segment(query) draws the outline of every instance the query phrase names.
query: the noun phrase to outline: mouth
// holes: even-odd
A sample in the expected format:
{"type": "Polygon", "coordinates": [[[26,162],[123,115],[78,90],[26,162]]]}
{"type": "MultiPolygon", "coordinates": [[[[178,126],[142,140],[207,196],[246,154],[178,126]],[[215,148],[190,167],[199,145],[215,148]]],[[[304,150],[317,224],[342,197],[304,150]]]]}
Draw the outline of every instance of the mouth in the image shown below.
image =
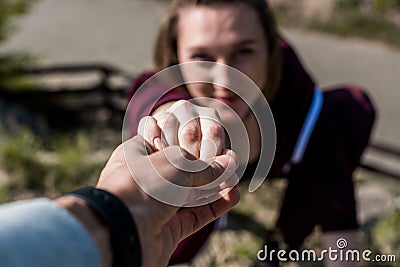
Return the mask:
{"type": "Polygon", "coordinates": [[[231,105],[238,101],[239,100],[241,99],[237,96],[226,96],[224,97],[216,97],[215,99],[227,105],[231,105]]]}

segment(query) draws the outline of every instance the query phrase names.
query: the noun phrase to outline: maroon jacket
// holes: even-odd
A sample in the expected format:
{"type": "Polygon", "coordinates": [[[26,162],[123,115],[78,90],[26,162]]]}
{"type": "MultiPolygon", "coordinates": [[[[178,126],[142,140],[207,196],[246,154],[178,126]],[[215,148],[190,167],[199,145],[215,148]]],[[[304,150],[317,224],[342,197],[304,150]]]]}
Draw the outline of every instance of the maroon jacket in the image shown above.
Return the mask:
{"type": "MultiPolygon", "coordinates": [[[[375,112],[370,100],[360,87],[346,85],[333,88],[324,91],[324,102],[317,122],[315,126],[301,162],[293,167],[287,175],[288,185],[283,201],[278,221],[278,225],[282,231],[286,242],[293,248],[299,247],[304,239],[312,230],[315,225],[320,224],[325,231],[336,230],[348,230],[358,228],[357,224],[352,173],[357,166],[361,155],[368,142],[375,116],[375,112]],[[296,227],[293,227],[293,220],[296,220],[296,227]]],[[[300,132],[312,102],[315,85],[313,80],[302,65],[294,50],[282,39],[280,43],[283,51],[282,80],[277,94],[270,105],[275,121],[277,137],[277,143],[274,161],[268,176],[275,177],[283,177],[283,165],[290,160],[300,132]]],[[[191,99],[189,94],[170,90],[153,108],[148,105],[150,99],[160,95],[161,88],[153,88],[147,88],[138,98],[135,94],[135,100],[128,109],[133,135],[136,131],[139,120],[160,105],[167,102],[183,99],[191,99]]],[[[171,260],[171,264],[186,262],[192,258],[207,238],[213,228],[212,223],[195,234],[184,240],[178,247],[171,260]]],[[[141,75],[133,85],[131,90],[130,99],[137,90],[154,72],[148,72],[141,75]]],[[[245,174],[250,174],[256,165],[249,166],[245,174]]]]}

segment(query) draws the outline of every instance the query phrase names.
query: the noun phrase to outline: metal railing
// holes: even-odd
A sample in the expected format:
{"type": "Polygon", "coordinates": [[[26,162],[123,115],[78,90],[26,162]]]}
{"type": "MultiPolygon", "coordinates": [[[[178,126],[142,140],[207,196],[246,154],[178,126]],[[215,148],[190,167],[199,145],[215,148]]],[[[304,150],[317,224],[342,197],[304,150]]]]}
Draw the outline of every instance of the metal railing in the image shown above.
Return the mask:
{"type": "MultiPolygon", "coordinates": [[[[58,110],[62,109],[77,112],[95,108],[109,108],[111,111],[124,114],[127,103],[127,93],[130,85],[134,80],[135,76],[120,69],[107,64],[101,64],[58,65],[54,65],[21,70],[21,74],[34,77],[43,77],[62,74],[64,79],[68,79],[68,76],[81,75],[85,73],[98,73],[100,78],[89,86],[79,86],[79,88],[71,88],[62,84],[55,90],[52,88],[46,88],[45,84],[40,87],[32,90],[16,91],[0,90],[0,97],[4,97],[25,105],[30,107],[35,106],[42,109],[49,110],[58,110]],[[118,77],[127,81],[124,85],[114,85],[111,81],[113,77],[118,77]]],[[[366,160],[360,163],[360,167],[365,170],[383,175],[400,181],[400,173],[386,168],[374,162],[366,160]]],[[[400,168],[400,149],[383,143],[375,143],[369,145],[369,149],[382,153],[396,159],[399,163],[400,168]]]]}
{"type": "Polygon", "coordinates": [[[115,67],[105,64],[82,64],[78,65],[55,65],[42,67],[38,67],[20,70],[21,74],[26,76],[32,80],[32,88],[23,90],[8,90],[5,88],[1,88],[0,93],[0,97],[20,103],[26,106],[41,109],[49,109],[53,108],[79,111],[79,109],[84,110],[99,107],[106,107],[116,112],[124,112],[126,100],[126,94],[130,83],[134,80],[134,76],[115,67]],[[46,85],[46,79],[52,76],[62,75],[62,80],[67,81],[78,75],[83,75],[87,74],[92,73],[96,74],[99,78],[94,80],[91,84],[83,86],[75,87],[66,86],[61,83],[55,89],[50,86],[46,85]],[[111,81],[115,77],[119,77],[127,81],[124,85],[116,85],[111,81]]]}

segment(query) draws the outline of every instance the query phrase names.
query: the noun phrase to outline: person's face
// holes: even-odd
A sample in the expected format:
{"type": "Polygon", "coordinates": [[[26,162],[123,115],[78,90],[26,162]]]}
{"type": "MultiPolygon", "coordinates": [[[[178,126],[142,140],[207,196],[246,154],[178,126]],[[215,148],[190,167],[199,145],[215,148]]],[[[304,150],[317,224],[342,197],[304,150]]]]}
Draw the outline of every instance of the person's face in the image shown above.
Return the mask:
{"type": "MultiPolygon", "coordinates": [[[[261,24],[255,11],[246,5],[238,4],[222,4],[213,6],[187,7],[182,9],[179,14],[177,48],[178,62],[183,63],[195,61],[208,61],[220,63],[236,68],[248,76],[259,88],[263,88],[267,79],[267,60],[268,54],[267,41],[261,24]]],[[[235,94],[230,90],[225,87],[215,85],[211,83],[193,83],[187,85],[190,95],[195,98],[202,97],[214,98],[229,106],[238,114],[241,119],[248,113],[249,107],[235,94]]],[[[229,76],[222,70],[216,74],[212,81],[222,84],[229,84],[229,76]]],[[[231,117],[227,113],[226,109],[216,108],[224,122],[231,117]]]]}

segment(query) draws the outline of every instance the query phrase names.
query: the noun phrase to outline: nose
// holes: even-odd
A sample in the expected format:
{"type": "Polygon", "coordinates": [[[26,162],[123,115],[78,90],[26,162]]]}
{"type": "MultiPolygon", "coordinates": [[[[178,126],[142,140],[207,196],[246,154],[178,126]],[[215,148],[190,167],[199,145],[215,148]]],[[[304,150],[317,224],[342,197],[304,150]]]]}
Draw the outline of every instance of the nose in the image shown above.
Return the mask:
{"type": "Polygon", "coordinates": [[[230,78],[229,80],[230,72],[230,67],[225,63],[221,63],[221,62],[226,62],[226,60],[220,60],[222,61],[216,62],[215,62],[213,68],[212,66],[211,75],[213,85],[216,90],[226,90],[226,88],[230,88],[230,78]]]}
{"type": "Polygon", "coordinates": [[[233,93],[240,96],[244,96],[255,93],[247,90],[252,87],[252,82],[249,77],[248,77],[235,66],[230,64],[226,64],[227,60],[222,59],[222,60],[215,62],[212,67],[210,73],[210,78],[212,81],[215,92],[219,95],[230,95],[233,93]],[[226,63],[220,63],[224,61],[226,63]]]}

